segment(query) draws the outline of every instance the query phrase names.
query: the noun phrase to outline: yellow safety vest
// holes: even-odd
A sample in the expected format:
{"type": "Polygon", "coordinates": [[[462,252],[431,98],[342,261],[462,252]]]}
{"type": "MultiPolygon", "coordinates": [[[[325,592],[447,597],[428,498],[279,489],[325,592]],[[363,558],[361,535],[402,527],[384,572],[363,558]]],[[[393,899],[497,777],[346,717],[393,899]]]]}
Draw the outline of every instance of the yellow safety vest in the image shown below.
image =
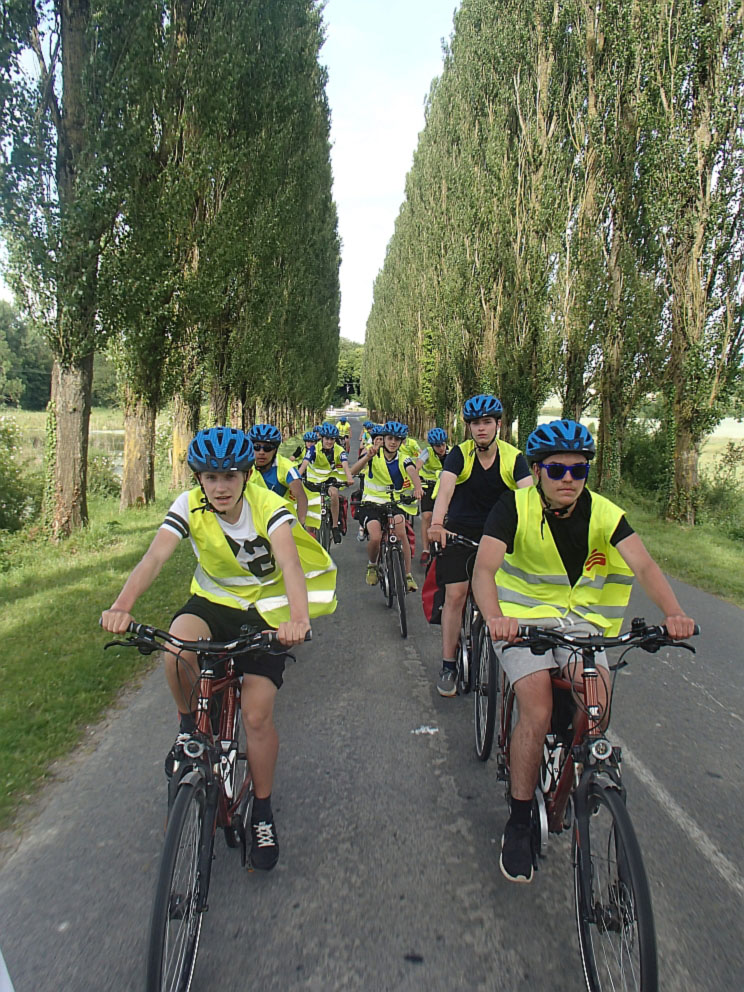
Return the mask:
{"type": "MultiPolygon", "coordinates": [[[[363,502],[369,503],[384,504],[393,500],[397,502],[396,498],[406,491],[408,495],[412,495],[413,484],[404,467],[405,456],[399,451],[397,456],[399,469],[404,480],[402,490],[396,490],[392,495],[386,490],[394,484],[381,446],[378,452],[365,466],[362,473],[365,478],[363,492],[363,502]]],[[[415,515],[418,507],[414,502],[412,505],[404,504],[399,504],[400,509],[411,515],[415,515]]]]}
{"type": "MultiPolygon", "coordinates": [[[[421,479],[429,482],[433,482],[437,480],[442,469],[443,461],[435,451],[431,445],[427,445],[424,450],[430,452],[427,460],[418,471],[421,479]],[[429,467],[435,464],[439,466],[436,468],[429,467]]],[[[448,450],[446,450],[444,457],[448,454],[448,450]]],[[[425,453],[422,450],[421,454],[425,453]]]]}
{"type": "Polygon", "coordinates": [[[339,432],[340,437],[344,438],[350,435],[351,431],[351,426],[348,420],[346,424],[342,424],[339,422],[337,422],[336,426],[339,432]]]}
{"type": "MultiPolygon", "coordinates": [[[[289,485],[287,478],[289,471],[297,468],[290,459],[277,453],[274,463],[277,469],[277,480],[287,490],[283,497],[286,500],[291,501],[294,505],[294,498],[289,489],[289,485]]],[[[254,464],[254,468],[249,478],[250,483],[259,487],[269,489],[257,465],[254,464]]],[[[296,513],[296,506],[292,505],[291,507],[296,513]]]]}
{"type": "Polygon", "coordinates": [[[619,633],[630,596],[634,573],[609,541],[625,511],[607,499],[590,491],[591,505],[588,540],[589,550],[581,576],[574,586],[570,585],[569,579],[549,527],[543,526],[543,507],[537,488],[531,487],[516,490],[515,497],[518,521],[513,553],[507,554],[495,578],[502,612],[507,616],[533,620],[565,616],[571,611],[613,636],[619,633]]]}
{"type": "MultiPolygon", "coordinates": [[[[516,490],[517,484],[514,478],[514,470],[517,457],[521,453],[519,449],[505,441],[498,439],[496,441],[499,457],[499,468],[502,480],[509,489],[516,490]]],[[[456,485],[460,485],[469,479],[474,466],[476,455],[475,442],[471,439],[458,445],[463,454],[464,466],[456,480],[456,485]]],[[[433,494],[435,499],[438,493],[441,480],[441,474],[433,494]]]]}
{"type": "Polygon", "coordinates": [[[306,472],[306,478],[308,482],[320,483],[332,477],[345,478],[345,474],[341,460],[342,452],[345,456],[345,449],[337,443],[333,447],[331,460],[324,452],[320,441],[315,446],[315,461],[308,461],[306,472]]]}
{"type": "Polygon", "coordinates": [[[421,451],[419,444],[413,437],[407,437],[400,446],[399,452],[411,458],[415,462],[421,451]]]}
{"type": "MultiPolygon", "coordinates": [[[[196,487],[189,492],[190,534],[199,552],[199,560],[191,585],[191,592],[216,603],[244,610],[254,606],[266,622],[273,627],[290,619],[289,604],[281,570],[276,565],[267,531],[268,523],[278,508],[289,504],[274,492],[254,486],[247,486],[244,495],[250,506],[257,535],[255,542],[245,550],[253,555],[249,569],[243,568],[236,558],[214,513],[202,510],[203,496],[201,488],[196,487]]],[[[337,604],[335,596],[336,566],[320,544],[297,523],[291,529],[307,585],[310,618],[335,612],[337,604]]]]}

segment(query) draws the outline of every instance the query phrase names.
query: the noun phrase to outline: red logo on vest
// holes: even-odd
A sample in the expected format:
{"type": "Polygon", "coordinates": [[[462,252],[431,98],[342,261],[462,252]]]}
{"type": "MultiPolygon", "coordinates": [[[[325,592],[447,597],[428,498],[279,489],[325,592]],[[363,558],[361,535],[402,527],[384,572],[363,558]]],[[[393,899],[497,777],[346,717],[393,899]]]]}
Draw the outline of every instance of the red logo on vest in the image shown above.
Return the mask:
{"type": "Polygon", "coordinates": [[[605,554],[600,552],[596,549],[593,548],[585,563],[585,569],[590,570],[596,566],[606,566],[607,562],[605,554]]]}

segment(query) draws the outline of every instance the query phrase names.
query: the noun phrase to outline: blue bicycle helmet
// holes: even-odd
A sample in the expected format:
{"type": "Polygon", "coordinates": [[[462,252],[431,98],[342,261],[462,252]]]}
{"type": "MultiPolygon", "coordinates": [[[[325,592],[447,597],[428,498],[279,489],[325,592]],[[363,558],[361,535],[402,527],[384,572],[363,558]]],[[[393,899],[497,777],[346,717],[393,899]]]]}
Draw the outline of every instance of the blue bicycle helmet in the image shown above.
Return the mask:
{"type": "Polygon", "coordinates": [[[282,439],[281,431],[276,426],[268,424],[258,424],[251,427],[248,435],[252,442],[261,442],[279,445],[282,439]]]}
{"type": "Polygon", "coordinates": [[[234,471],[248,472],[254,464],[254,449],[250,439],[243,431],[229,427],[215,427],[198,432],[189,445],[187,459],[188,466],[196,473],[211,471],[221,472],[234,471]]]}
{"type": "Polygon", "coordinates": [[[403,440],[408,436],[408,426],[396,420],[390,420],[382,425],[382,433],[403,440]]]}
{"type": "Polygon", "coordinates": [[[561,453],[577,453],[585,455],[588,460],[592,459],[596,452],[594,439],[586,427],[576,421],[565,419],[553,421],[537,427],[528,437],[525,448],[525,455],[531,463],[538,462],[548,455],[561,453]]]}
{"type": "Polygon", "coordinates": [[[445,430],[438,427],[436,427],[428,431],[427,438],[428,444],[435,445],[445,444],[447,441],[447,434],[445,430]]]}
{"type": "Polygon", "coordinates": [[[374,425],[373,422],[369,421],[370,420],[365,420],[362,425],[366,430],[370,430],[374,425]]]}
{"type": "Polygon", "coordinates": [[[485,417],[492,417],[496,419],[500,419],[503,410],[501,402],[494,396],[490,394],[480,394],[467,399],[463,408],[463,419],[467,424],[474,420],[485,417]]]}
{"type": "Polygon", "coordinates": [[[303,434],[303,441],[310,442],[314,442],[318,440],[318,435],[316,431],[312,430],[313,431],[308,431],[303,434]]]}
{"type": "Polygon", "coordinates": [[[317,428],[316,432],[320,438],[332,438],[336,441],[339,437],[339,433],[338,429],[335,425],[325,422],[317,428]]]}
{"type": "Polygon", "coordinates": [[[372,438],[382,436],[386,433],[385,429],[385,425],[372,425],[370,430],[370,434],[372,438]]]}

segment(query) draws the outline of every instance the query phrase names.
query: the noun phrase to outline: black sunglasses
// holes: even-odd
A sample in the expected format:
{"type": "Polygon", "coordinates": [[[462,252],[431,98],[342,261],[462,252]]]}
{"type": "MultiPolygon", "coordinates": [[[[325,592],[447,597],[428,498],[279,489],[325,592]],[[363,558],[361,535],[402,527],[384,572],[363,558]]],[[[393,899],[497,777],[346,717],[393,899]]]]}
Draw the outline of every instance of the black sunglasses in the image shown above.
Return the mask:
{"type": "Polygon", "coordinates": [[[583,462],[570,465],[566,465],[562,463],[539,463],[539,467],[545,469],[550,479],[557,481],[563,479],[566,473],[570,472],[572,478],[577,481],[584,480],[588,477],[590,466],[588,462],[583,462]]]}
{"type": "Polygon", "coordinates": [[[270,452],[277,450],[277,445],[273,444],[254,443],[253,446],[255,451],[270,452]]]}

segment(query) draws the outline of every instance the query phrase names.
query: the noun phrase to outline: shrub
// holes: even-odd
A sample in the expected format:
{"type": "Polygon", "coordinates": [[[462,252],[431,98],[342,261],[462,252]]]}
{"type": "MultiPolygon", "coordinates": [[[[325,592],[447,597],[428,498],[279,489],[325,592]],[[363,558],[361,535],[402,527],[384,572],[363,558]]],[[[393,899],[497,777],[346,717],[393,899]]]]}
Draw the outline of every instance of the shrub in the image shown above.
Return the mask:
{"type": "Polygon", "coordinates": [[[25,475],[19,460],[21,432],[14,420],[6,417],[0,417],[0,530],[15,531],[19,529],[39,505],[41,497],[41,479],[35,475],[25,475]]]}
{"type": "Polygon", "coordinates": [[[667,472],[664,454],[666,439],[659,426],[651,430],[648,421],[631,421],[627,429],[624,448],[621,460],[621,470],[623,478],[628,480],[638,491],[657,497],[666,491],[667,481],[667,472]]]}
{"type": "Polygon", "coordinates": [[[729,441],[712,471],[701,472],[697,519],[700,523],[708,521],[714,522],[731,537],[738,540],[744,540],[744,451],[744,443],[729,441]]]}
{"type": "Polygon", "coordinates": [[[109,455],[99,452],[89,455],[88,461],[87,488],[88,494],[110,497],[119,497],[121,492],[121,480],[118,474],[113,460],[109,455]]]}

